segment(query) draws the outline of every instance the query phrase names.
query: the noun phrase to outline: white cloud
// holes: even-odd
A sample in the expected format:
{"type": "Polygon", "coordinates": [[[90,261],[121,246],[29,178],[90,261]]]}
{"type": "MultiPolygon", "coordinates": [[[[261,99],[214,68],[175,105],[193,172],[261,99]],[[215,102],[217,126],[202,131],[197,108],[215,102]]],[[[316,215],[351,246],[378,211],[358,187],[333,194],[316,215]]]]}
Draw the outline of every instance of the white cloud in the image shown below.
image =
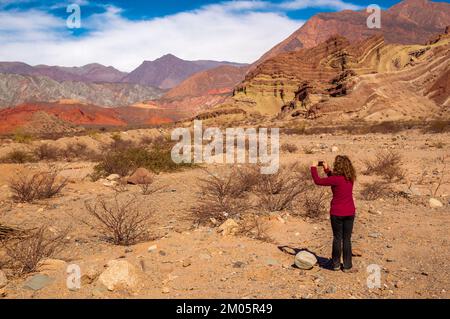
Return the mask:
{"type": "Polygon", "coordinates": [[[308,8],[312,7],[323,8],[328,8],[338,10],[347,10],[345,9],[354,10],[358,10],[363,8],[361,6],[339,0],[292,0],[286,1],[281,3],[279,7],[290,10],[296,10],[308,8]]]}
{"type": "Polygon", "coordinates": [[[297,1],[295,0],[276,5],[266,1],[235,1],[209,5],[193,11],[184,12],[164,17],[138,21],[126,19],[119,8],[107,5],[104,13],[84,17],[82,12],[82,26],[91,32],[78,38],[72,36],[66,26],[65,20],[39,10],[17,11],[0,11],[0,61],[21,61],[31,64],[44,64],[70,66],[86,64],[96,62],[114,66],[120,70],[129,71],[135,68],[144,60],[151,60],[168,53],[190,60],[203,59],[225,60],[251,63],[276,44],[284,39],[301,26],[303,21],[293,20],[286,16],[282,11],[313,6],[333,5],[338,9],[345,5],[338,0],[297,1]]]}

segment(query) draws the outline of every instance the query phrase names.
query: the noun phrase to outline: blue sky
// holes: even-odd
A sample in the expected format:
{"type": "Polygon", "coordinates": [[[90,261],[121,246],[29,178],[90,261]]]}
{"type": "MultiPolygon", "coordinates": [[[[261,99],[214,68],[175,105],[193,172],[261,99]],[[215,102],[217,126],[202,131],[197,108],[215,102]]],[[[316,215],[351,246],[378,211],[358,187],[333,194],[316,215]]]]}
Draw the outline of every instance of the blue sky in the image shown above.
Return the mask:
{"type": "Polygon", "coordinates": [[[257,59],[265,52],[299,28],[308,18],[319,12],[339,11],[344,9],[361,10],[374,2],[385,9],[399,2],[395,0],[358,0],[241,0],[237,1],[189,0],[153,0],[149,1],[103,0],[38,1],[30,0],[0,0],[0,61],[22,61],[33,65],[40,64],[78,66],[94,62],[110,65],[124,71],[132,70],[145,60],[153,60],[164,54],[171,53],[185,59],[212,59],[251,63],[257,59]],[[67,4],[79,4],[81,12],[81,29],[69,29],[66,23],[67,17],[71,14],[66,12],[67,4]]]}

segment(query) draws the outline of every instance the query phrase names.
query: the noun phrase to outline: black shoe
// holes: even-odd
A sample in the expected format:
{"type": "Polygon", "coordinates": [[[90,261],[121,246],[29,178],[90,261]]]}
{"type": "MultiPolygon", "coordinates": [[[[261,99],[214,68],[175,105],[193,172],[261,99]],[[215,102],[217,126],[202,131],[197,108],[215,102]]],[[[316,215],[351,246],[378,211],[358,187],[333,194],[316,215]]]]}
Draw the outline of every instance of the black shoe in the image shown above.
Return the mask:
{"type": "Polygon", "coordinates": [[[328,260],[326,264],[325,263],[324,268],[335,271],[337,271],[341,270],[341,267],[339,263],[339,265],[335,265],[331,259],[329,260],[328,260]]]}

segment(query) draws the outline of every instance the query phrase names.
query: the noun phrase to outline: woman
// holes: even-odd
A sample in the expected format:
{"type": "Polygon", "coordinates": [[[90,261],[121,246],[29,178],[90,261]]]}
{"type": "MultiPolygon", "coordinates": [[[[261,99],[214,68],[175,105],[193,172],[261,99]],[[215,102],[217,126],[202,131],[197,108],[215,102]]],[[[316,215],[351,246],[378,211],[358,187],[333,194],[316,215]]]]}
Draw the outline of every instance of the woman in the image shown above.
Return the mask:
{"type": "Polygon", "coordinates": [[[350,160],[347,156],[337,156],[334,163],[332,173],[329,169],[327,164],[323,162],[324,171],[329,176],[325,178],[320,178],[317,170],[318,162],[313,163],[311,169],[312,177],[316,185],[325,186],[331,186],[333,197],[331,203],[330,214],[331,224],[333,232],[332,261],[332,267],[335,271],[340,270],[341,263],[340,262],[343,248],[343,266],[342,270],[345,272],[352,272],[352,257],[351,238],[356,209],[353,198],[353,186],[356,179],[356,172],[350,160]]]}

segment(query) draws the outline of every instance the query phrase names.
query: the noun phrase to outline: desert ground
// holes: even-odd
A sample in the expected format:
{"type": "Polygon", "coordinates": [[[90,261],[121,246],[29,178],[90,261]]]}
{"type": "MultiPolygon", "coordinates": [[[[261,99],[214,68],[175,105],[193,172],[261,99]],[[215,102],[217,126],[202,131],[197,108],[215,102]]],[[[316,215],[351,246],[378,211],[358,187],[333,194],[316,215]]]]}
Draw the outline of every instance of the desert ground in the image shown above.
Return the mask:
{"type": "MultiPolygon", "coordinates": [[[[156,192],[144,196],[139,185],[118,186],[104,178],[91,180],[95,162],[79,159],[0,164],[0,225],[22,230],[30,230],[45,226],[49,237],[64,234],[64,248],[40,260],[36,269],[25,274],[8,264],[11,258],[6,249],[8,240],[0,247],[0,267],[3,274],[0,278],[0,298],[357,298],[450,298],[450,178],[448,171],[450,133],[424,133],[416,129],[392,134],[352,134],[281,135],[281,144],[291,144],[281,152],[281,165],[297,163],[309,166],[313,160],[325,160],[331,164],[336,154],[347,154],[353,161],[359,175],[354,191],[357,209],[353,239],[354,265],[358,272],[349,274],[331,271],[322,266],[331,253],[332,232],[327,211],[331,190],[326,187],[326,211],[312,218],[303,212],[303,194],[299,194],[292,206],[277,212],[268,212],[257,206],[252,209],[262,225],[264,236],[253,236],[255,232],[219,232],[220,223],[200,224],[195,221],[193,209],[202,195],[202,178],[208,178],[204,168],[220,177],[239,165],[211,164],[185,168],[172,172],[161,172],[155,176],[156,192]],[[111,202],[117,195],[119,199],[133,197],[136,206],[152,215],[145,226],[151,235],[146,239],[128,246],[116,245],[104,239],[84,202],[95,201],[100,196],[111,202]],[[16,173],[35,171],[48,167],[49,163],[59,169],[59,177],[68,179],[67,187],[51,198],[22,203],[14,199],[10,184],[16,173]],[[401,156],[402,179],[384,184],[388,189],[376,199],[370,200],[361,195],[364,185],[380,178],[362,173],[366,168],[366,161],[375,159],[376,153],[392,150],[401,156]],[[294,266],[295,253],[305,249],[317,255],[318,263],[309,271],[294,266]],[[81,286],[69,290],[67,285],[69,265],[77,265],[81,271],[81,286]],[[381,270],[381,286],[369,289],[367,266],[377,264],[381,270]]],[[[51,143],[61,147],[76,142],[86,143],[88,149],[99,149],[99,143],[111,141],[111,133],[100,133],[95,135],[63,138],[51,143]]],[[[43,141],[25,143],[3,140],[0,146],[0,155],[5,156],[13,150],[30,150],[43,141]]],[[[119,133],[121,139],[135,141],[167,132],[143,129],[119,133]]]]}

